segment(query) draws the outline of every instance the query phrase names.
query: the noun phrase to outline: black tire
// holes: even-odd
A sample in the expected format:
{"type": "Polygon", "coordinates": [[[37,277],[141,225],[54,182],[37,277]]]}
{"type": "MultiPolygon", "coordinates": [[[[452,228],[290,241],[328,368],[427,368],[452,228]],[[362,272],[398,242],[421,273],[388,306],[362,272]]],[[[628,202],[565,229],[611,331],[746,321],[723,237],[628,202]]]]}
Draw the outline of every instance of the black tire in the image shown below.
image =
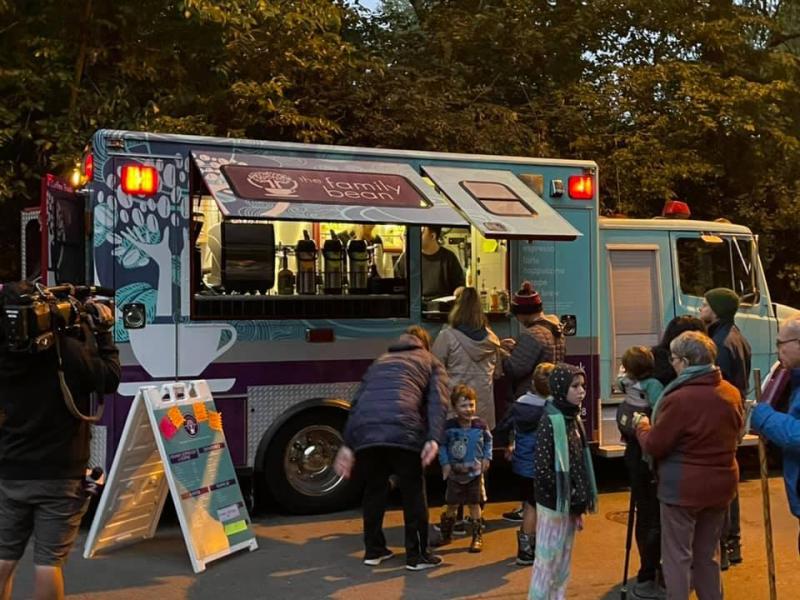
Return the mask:
{"type": "Polygon", "coordinates": [[[307,411],[293,417],[279,429],[268,448],[260,475],[276,502],[286,511],[297,514],[311,514],[331,512],[353,506],[361,496],[362,487],[357,480],[343,480],[333,473],[332,463],[341,441],[341,436],[347,416],[345,411],[333,408],[320,408],[307,411]],[[310,455],[306,450],[311,448],[310,455]]]}

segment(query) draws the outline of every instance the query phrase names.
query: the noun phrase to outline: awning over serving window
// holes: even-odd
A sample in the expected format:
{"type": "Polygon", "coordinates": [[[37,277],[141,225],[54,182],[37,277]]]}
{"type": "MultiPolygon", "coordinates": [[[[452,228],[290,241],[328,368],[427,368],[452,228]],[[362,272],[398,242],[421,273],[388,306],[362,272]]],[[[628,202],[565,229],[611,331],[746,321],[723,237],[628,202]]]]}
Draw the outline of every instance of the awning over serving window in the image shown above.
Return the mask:
{"type": "Polygon", "coordinates": [[[449,199],[486,238],[542,239],[555,240],[573,240],[582,234],[562,217],[539,196],[511,172],[503,170],[475,169],[423,166],[423,171],[436,185],[443,194],[449,199]]]}
{"type": "Polygon", "coordinates": [[[192,151],[192,158],[210,192],[225,217],[254,219],[344,222],[407,223],[467,226],[468,222],[411,167],[406,164],[294,157],[279,155],[260,155],[241,153],[234,149],[228,152],[192,151]]]}

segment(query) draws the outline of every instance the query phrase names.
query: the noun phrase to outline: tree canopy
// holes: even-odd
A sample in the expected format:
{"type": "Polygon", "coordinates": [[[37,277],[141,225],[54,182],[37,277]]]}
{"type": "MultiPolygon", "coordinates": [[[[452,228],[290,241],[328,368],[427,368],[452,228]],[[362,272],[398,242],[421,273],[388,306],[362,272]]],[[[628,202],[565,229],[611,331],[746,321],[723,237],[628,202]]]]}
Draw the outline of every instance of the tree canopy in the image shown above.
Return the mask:
{"type": "Polygon", "coordinates": [[[794,0],[387,0],[373,13],[352,2],[324,0],[58,0],[0,1],[0,245],[4,257],[0,278],[14,277],[19,208],[37,203],[39,178],[46,172],[63,173],[71,169],[94,130],[101,127],[430,150],[592,159],[600,163],[601,201],[605,211],[645,217],[659,213],[664,200],[677,197],[690,201],[696,216],[746,223],[761,236],[761,249],[775,299],[800,306],[800,251],[791,240],[800,228],[800,211],[793,210],[800,188],[800,4],[794,0]]]}

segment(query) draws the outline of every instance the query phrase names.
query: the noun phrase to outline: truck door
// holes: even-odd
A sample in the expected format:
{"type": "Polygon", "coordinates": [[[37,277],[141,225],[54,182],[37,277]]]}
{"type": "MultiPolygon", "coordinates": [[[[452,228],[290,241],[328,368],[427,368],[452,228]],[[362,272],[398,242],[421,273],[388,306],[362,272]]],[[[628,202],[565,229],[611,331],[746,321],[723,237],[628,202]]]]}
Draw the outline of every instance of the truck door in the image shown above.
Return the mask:
{"type": "Polygon", "coordinates": [[[44,285],[55,285],[63,283],[82,285],[87,283],[86,218],[86,206],[84,196],[77,194],[71,186],[64,181],[52,175],[47,175],[42,179],[41,196],[42,259],[42,277],[44,285]]]}
{"type": "Polygon", "coordinates": [[[772,309],[768,291],[761,273],[756,244],[752,235],[706,234],[699,232],[672,232],[673,255],[676,314],[697,314],[705,292],[715,287],[727,287],[739,293],[741,304],[734,320],[752,347],[752,368],[759,368],[767,374],[774,353],[773,348],[776,331],[776,322],[772,309]]]}

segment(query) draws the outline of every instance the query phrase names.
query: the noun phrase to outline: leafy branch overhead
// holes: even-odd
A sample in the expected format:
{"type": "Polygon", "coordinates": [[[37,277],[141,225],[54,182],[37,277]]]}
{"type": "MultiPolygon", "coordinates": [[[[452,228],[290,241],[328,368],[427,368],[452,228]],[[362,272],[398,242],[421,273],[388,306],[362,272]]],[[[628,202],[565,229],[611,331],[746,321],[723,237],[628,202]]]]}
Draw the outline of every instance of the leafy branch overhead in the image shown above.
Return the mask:
{"type": "MultiPolygon", "coordinates": [[[[386,0],[376,13],[344,0],[116,0],[44,0],[12,3],[0,0],[0,245],[17,239],[18,208],[37,203],[38,178],[45,172],[67,173],[95,129],[102,127],[416,149],[594,159],[600,164],[602,202],[605,211],[647,217],[658,213],[665,199],[678,196],[690,202],[696,216],[744,222],[759,234],[775,299],[800,305],[800,252],[791,241],[800,224],[800,211],[793,210],[800,180],[800,5],[794,0],[458,0],[386,0]]],[[[13,265],[14,248],[0,246],[10,257],[0,264],[13,265]]]]}

